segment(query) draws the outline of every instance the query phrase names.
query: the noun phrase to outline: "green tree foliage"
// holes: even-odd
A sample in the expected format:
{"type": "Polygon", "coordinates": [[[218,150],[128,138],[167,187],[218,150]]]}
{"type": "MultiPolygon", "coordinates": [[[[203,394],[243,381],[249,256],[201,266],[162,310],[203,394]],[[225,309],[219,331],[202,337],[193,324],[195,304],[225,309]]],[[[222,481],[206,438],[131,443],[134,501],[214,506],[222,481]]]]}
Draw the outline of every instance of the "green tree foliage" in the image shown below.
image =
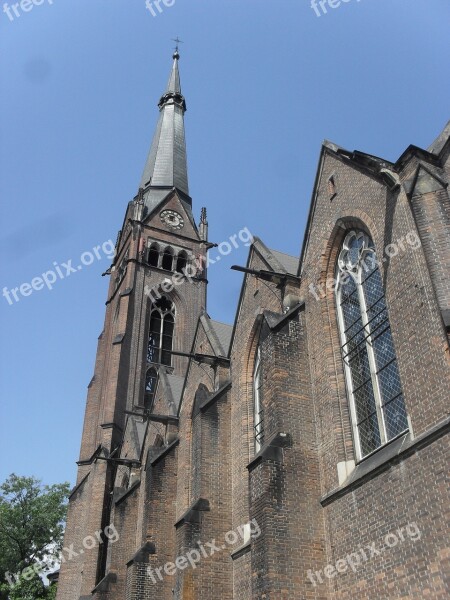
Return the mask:
{"type": "Polygon", "coordinates": [[[2,598],[13,600],[54,600],[56,596],[57,585],[45,586],[41,578],[36,573],[31,580],[26,580],[22,577],[12,587],[8,584],[2,584],[1,591],[3,595],[2,598]]]}
{"type": "Polygon", "coordinates": [[[12,600],[33,600],[41,598],[52,598],[54,594],[53,586],[45,587],[37,574],[28,578],[20,576],[27,567],[41,565],[43,570],[48,570],[54,567],[62,547],[64,526],[67,509],[66,501],[69,493],[69,483],[44,486],[35,477],[22,477],[12,474],[0,487],[0,598],[8,598],[12,600]],[[16,585],[10,586],[11,581],[17,581],[16,585]]]}

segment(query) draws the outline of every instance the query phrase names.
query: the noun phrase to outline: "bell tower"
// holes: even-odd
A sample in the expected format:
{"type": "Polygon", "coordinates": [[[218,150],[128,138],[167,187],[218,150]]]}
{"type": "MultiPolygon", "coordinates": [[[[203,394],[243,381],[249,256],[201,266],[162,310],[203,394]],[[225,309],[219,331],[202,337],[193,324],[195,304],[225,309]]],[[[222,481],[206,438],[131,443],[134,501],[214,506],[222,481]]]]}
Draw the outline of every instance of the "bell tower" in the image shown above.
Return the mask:
{"type": "Polygon", "coordinates": [[[178,47],[173,55],[173,63],[166,89],[158,104],[159,118],[137,194],[127,206],[122,227],[117,238],[115,259],[105,275],[110,276],[104,328],[99,338],[94,374],[89,385],[76,486],[70,498],[64,546],[75,550],[70,559],[62,562],[57,600],[90,599],[92,591],[105,575],[108,541],[102,533],[102,541],[96,548],[81,551],[84,539],[104,531],[110,522],[113,486],[116,470],[115,456],[119,454],[127,417],[131,413],[151,411],[156,382],[161,375],[183,376],[187,366],[186,354],[190,352],[199,316],[206,310],[206,254],[208,247],[206,210],[202,208],[199,228],[195,222],[189,190],[184,121],[186,103],[181,91],[179,67],[178,47]]]}

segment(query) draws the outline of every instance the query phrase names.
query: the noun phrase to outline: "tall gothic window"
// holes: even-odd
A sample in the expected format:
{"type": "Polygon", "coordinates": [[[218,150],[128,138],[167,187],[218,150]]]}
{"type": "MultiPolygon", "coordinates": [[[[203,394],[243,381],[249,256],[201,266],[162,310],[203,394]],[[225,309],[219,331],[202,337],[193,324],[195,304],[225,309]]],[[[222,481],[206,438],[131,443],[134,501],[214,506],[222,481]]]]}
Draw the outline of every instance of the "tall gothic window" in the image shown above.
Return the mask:
{"type": "Polygon", "coordinates": [[[260,450],[263,440],[263,436],[264,432],[263,427],[263,419],[262,396],[261,390],[262,386],[262,375],[260,349],[258,347],[256,355],[253,376],[253,396],[254,418],[254,427],[255,449],[256,454],[260,450]]]}
{"type": "Polygon", "coordinates": [[[160,297],[152,306],[150,317],[150,328],[147,355],[147,363],[158,363],[170,366],[172,361],[172,350],[175,318],[175,308],[173,303],[165,297],[160,297]]]}
{"type": "Polygon", "coordinates": [[[343,357],[350,400],[350,406],[358,458],[363,458],[407,429],[408,425],[402,390],[391,332],[381,275],[378,266],[374,245],[369,236],[360,231],[352,231],[346,236],[338,259],[336,296],[343,357]]]}
{"type": "Polygon", "coordinates": [[[152,367],[148,370],[146,374],[145,391],[144,403],[145,409],[150,410],[152,407],[155,395],[157,383],[157,373],[156,369],[152,367]]]}

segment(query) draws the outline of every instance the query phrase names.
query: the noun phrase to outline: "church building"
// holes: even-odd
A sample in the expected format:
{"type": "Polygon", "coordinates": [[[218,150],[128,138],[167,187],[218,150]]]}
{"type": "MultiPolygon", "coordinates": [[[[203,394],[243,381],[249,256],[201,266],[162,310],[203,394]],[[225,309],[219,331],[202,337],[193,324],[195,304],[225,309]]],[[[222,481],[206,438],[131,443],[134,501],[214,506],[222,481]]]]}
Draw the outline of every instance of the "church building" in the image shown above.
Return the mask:
{"type": "Polygon", "coordinates": [[[299,258],[268,248],[257,236],[251,242],[246,266],[238,266],[243,282],[233,325],[212,320],[206,302],[208,255],[210,247],[206,209],[194,208],[189,191],[184,122],[186,104],[180,84],[179,53],[176,49],[167,87],[159,102],[159,119],[137,194],[127,207],[111,267],[104,328],[100,335],[93,377],[89,384],[77,480],[70,497],[63,556],[57,600],[324,600],[449,598],[450,557],[448,496],[450,364],[450,125],[427,150],[410,144],[395,163],[360,151],[350,151],[326,140],[322,145],[307,224],[299,258]]]}

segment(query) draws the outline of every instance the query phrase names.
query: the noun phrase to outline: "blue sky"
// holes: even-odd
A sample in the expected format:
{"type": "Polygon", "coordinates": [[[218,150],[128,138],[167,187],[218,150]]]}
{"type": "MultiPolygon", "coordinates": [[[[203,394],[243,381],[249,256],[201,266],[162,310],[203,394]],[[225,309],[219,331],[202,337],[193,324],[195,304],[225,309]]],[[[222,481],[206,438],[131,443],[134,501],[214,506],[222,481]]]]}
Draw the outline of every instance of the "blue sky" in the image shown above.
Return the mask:
{"type": "MultiPolygon", "coordinates": [[[[246,226],[274,249],[299,255],[321,143],[327,138],[343,146],[395,160],[410,143],[427,148],[448,120],[449,92],[448,72],[450,3],[446,0],[351,0],[317,17],[308,0],[177,0],[154,18],[143,0],[47,0],[11,20],[0,11],[0,139],[1,255],[0,288],[14,288],[71,259],[78,266],[81,255],[117,236],[127,202],[135,195],[157,119],[157,103],[169,75],[174,36],[182,38],[180,69],[188,110],[186,117],[190,186],[197,218],[203,205],[208,207],[211,241],[222,242],[246,226]]],[[[75,479],[87,385],[92,377],[97,338],[102,329],[108,281],[100,276],[110,264],[105,256],[68,277],[11,305],[0,296],[1,340],[1,386],[0,481],[12,472],[38,476],[48,483],[75,479]]],[[[242,276],[229,270],[231,264],[244,264],[248,248],[242,247],[210,269],[209,314],[216,319],[232,323],[242,276]]]]}

